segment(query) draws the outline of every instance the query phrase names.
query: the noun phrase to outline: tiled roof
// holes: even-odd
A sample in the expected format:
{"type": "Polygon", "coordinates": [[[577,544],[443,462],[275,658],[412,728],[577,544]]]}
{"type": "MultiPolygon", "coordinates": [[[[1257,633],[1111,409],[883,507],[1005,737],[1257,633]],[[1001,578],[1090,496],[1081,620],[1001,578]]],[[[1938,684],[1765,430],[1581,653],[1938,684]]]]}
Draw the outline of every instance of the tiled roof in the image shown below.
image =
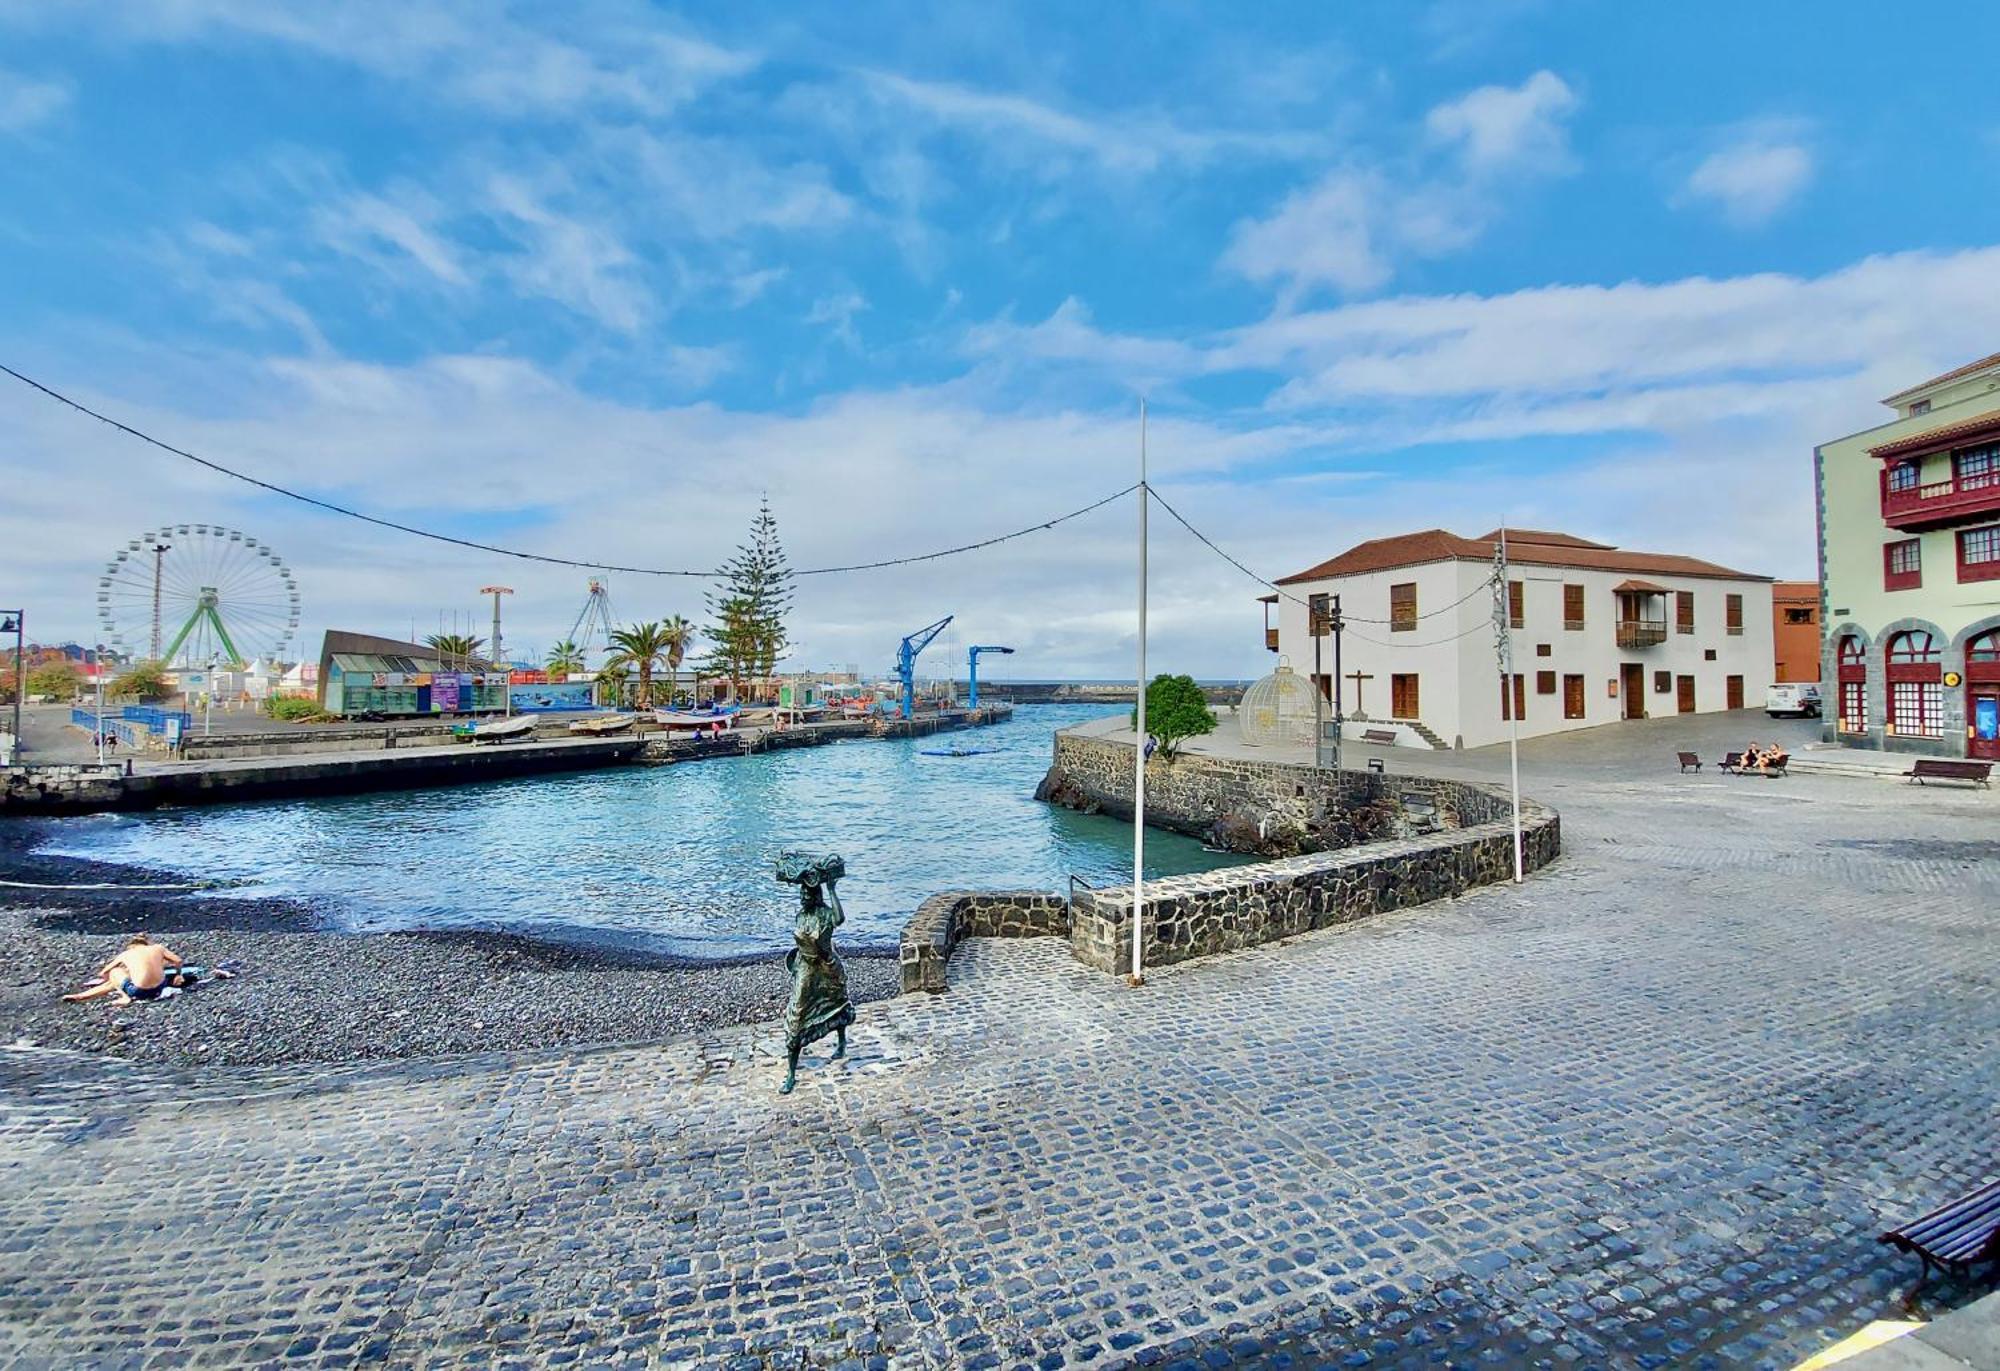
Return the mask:
{"type": "Polygon", "coordinates": [[[1906,397],[1938,385],[1970,375],[2000,363],[2000,353],[1996,353],[1947,372],[1887,397],[1882,403],[1893,404],[1906,397]]]}
{"type": "MultiPolygon", "coordinates": [[[[1768,582],[1771,578],[1729,569],[1713,563],[1686,556],[1629,551],[1560,534],[1544,534],[1541,541],[1518,542],[1515,531],[1508,530],[1509,563],[1673,576],[1768,582]]],[[[1369,573],[1448,560],[1491,562],[1494,555],[1494,538],[1467,539],[1441,529],[1433,529],[1364,542],[1324,562],[1278,581],[1282,585],[1369,573]]]]}
{"type": "Polygon", "coordinates": [[[1668,593],[1669,588],[1652,582],[1636,579],[1628,579],[1613,587],[1614,592],[1657,594],[1668,593]]]}
{"type": "MultiPolygon", "coordinates": [[[[1558,532],[1509,528],[1505,531],[1510,550],[1521,544],[1533,544],[1562,547],[1610,549],[1613,545],[1595,542],[1558,532]]],[[[1479,536],[1479,541],[1491,543],[1500,539],[1502,530],[1496,529],[1479,536]]]]}
{"type": "Polygon", "coordinates": [[[1910,452],[1927,451],[1949,443],[1955,439],[1987,429],[2000,429],[2000,410],[1991,410],[1958,423],[1903,438],[1869,449],[1870,453],[1878,457],[1890,457],[1910,452]]]}

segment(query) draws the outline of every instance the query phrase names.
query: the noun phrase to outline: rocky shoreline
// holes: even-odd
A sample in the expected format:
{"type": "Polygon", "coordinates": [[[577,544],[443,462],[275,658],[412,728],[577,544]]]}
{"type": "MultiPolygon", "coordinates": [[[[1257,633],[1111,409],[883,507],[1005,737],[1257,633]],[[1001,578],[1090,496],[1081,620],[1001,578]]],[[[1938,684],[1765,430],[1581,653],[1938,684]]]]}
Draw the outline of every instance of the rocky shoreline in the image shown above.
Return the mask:
{"type": "MultiPolygon", "coordinates": [[[[8,950],[0,980],[0,1042],[103,1053],[138,1062],[184,1068],[244,1064],[335,1063],[533,1047],[590,1046],[654,1040],[782,1016],[790,978],[778,955],[718,963],[697,963],[621,949],[553,943],[511,934],[479,932],[357,933],[330,930],[311,908],[296,901],[223,899],[195,890],[134,890],[133,886],[176,883],[185,877],[32,853],[39,835],[32,824],[0,824],[0,880],[21,885],[0,885],[0,934],[8,950]],[[103,1002],[75,1005],[58,998],[118,951],[125,935],[140,928],[203,964],[232,963],[240,976],[171,999],[116,1008],[103,1002]],[[46,889],[97,883],[126,887],[114,890],[46,889]]],[[[857,1004],[898,994],[900,973],[893,953],[847,953],[850,989],[857,1004]]]]}

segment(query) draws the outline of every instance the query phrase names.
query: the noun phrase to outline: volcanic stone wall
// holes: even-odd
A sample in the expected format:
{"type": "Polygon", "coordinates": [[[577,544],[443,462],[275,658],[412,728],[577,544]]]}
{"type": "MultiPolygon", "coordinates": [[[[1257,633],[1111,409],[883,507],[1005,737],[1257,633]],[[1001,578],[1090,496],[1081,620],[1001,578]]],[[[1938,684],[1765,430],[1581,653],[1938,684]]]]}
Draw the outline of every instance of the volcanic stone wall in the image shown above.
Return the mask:
{"type": "Polygon", "coordinates": [[[996,892],[988,891],[958,891],[934,895],[921,904],[902,932],[900,951],[901,989],[905,994],[917,990],[940,992],[946,989],[946,964],[953,949],[964,937],[1008,937],[1063,936],[1068,933],[1068,904],[1061,896],[1039,891],[996,892]]]}

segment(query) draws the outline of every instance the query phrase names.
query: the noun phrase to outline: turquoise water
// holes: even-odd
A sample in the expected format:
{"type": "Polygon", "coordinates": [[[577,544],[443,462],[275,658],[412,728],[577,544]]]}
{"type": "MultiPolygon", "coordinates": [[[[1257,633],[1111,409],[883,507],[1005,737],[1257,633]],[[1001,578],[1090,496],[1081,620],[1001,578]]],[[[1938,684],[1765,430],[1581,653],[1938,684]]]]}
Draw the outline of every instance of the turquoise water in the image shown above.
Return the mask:
{"type": "MultiPolygon", "coordinates": [[[[841,893],[850,921],[844,933],[856,945],[892,948],[910,911],[928,895],[950,888],[1063,889],[1072,871],[1098,884],[1130,880],[1130,825],[1040,805],[1031,794],[1048,767],[1055,729],[1117,712],[1100,705],[1021,706],[1006,725],[921,739],[855,742],[669,767],[635,767],[448,788],[197,808],[57,825],[43,851],[220,878],[238,895],[305,899],[335,926],[363,930],[488,928],[563,939],[618,943],[694,957],[735,956],[789,946],[794,893],[771,878],[772,856],[788,847],[837,851],[848,861],[841,893]],[[955,746],[997,749],[965,758],[923,756],[923,749],[955,746]]],[[[1239,861],[1176,835],[1148,832],[1148,873],[1179,874],[1239,861]]]]}

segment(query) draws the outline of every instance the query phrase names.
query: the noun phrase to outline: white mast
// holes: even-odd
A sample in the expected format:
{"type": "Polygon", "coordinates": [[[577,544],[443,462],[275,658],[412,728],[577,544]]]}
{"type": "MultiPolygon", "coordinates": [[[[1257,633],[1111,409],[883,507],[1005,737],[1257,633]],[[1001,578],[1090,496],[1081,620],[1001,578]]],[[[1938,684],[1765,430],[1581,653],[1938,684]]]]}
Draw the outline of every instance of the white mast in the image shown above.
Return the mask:
{"type": "Polygon", "coordinates": [[[1149,494],[1146,458],[1146,401],[1142,396],[1140,412],[1141,426],[1139,455],[1138,584],[1137,705],[1135,715],[1135,760],[1133,826],[1132,958],[1129,984],[1143,985],[1143,877],[1147,722],[1146,711],[1147,670],[1147,542],[1149,494]]]}

